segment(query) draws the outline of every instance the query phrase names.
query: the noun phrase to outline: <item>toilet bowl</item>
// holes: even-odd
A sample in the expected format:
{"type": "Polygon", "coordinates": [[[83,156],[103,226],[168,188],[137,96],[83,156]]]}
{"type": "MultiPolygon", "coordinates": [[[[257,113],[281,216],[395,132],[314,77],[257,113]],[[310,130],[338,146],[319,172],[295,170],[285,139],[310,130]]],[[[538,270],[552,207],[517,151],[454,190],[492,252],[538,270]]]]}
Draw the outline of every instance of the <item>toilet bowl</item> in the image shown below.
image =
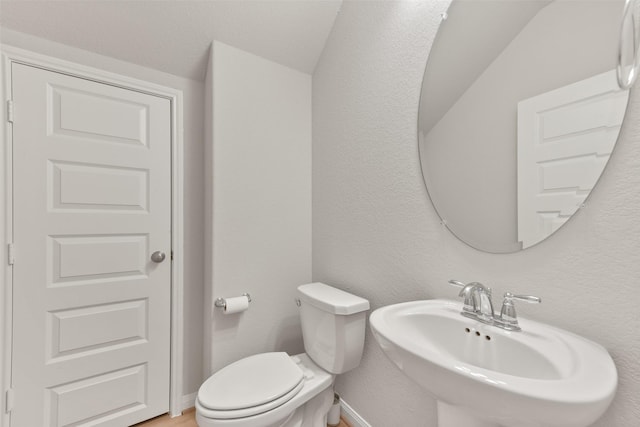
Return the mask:
{"type": "Polygon", "coordinates": [[[317,427],[326,427],[322,423],[322,415],[326,415],[333,401],[332,385],[336,376],[321,369],[305,354],[290,356],[285,353],[264,353],[246,358],[224,368],[208,379],[201,388],[196,401],[196,419],[200,427],[317,427]],[[271,376],[270,381],[259,376],[252,376],[252,369],[260,368],[271,376]],[[315,417],[320,423],[302,423],[306,411],[309,419],[313,419],[313,412],[317,412],[315,417]],[[215,400],[218,394],[225,394],[224,403],[215,400]],[[296,368],[300,375],[299,381],[291,388],[296,379],[295,372],[296,368]],[[233,378],[231,373],[236,374],[243,369],[244,373],[233,378]],[[276,378],[276,374],[283,374],[281,378],[276,378]],[[286,362],[290,363],[290,373],[286,362]]]}
{"type": "Polygon", "coordinates": [[[298,287],[296,301],[299,306],[305,353],[291,356],[283,352],[260,353],[237,361],[219,370],[203,383],[199,390],[196,402],[196,421],[200,427],[326,427],[327,414],[333,402],[333,385],[336,375],[355,368],[360,362],[364,345],[365,323],[365,312],[370,308],[367,300],[321,283],[313,283],[298,287]]]}

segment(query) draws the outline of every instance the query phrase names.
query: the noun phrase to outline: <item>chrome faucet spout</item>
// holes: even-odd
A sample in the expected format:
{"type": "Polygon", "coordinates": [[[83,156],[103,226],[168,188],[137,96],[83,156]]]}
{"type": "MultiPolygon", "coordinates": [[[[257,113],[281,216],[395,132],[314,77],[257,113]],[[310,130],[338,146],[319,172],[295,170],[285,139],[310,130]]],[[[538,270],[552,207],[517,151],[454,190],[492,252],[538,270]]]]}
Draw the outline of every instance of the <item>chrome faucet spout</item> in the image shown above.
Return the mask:
{"type": "Polygon", "coordinates": [[[483,287],[483,290],[478,290],[479,298],[479,311],[478,315],[479,319],[488,322],[493,322],[494,318],[494,310],[492,302],[491,293],[491,289],[489,288],[483,287]]]}
{"type": "Polygon", "coordinates": [[[494,314],[491,296],[491,289],[478,282],[472,282],[463,287],[459,294],[460,297],[464,297],[464,302],[463,313],[471,314],[479,320],[488,323],[492,323],[494,318],[494,314]]]}
{"type": "Polygon", "coordinates": [[[462,284],[463,286],[460,291],[458,296],[464,298],[463,307],[463,314],[466,313],[469,315],[475,315],[478,305],[478,301],[475,290],[475,282],[465,285],[459,282],[455,285],[462,284]]]}
{"type": "Polygon", "coordinates": [[[466,284],[460,291],[458,296],[460,297],[464,297],[472,293],[474,290],[478,282],[471,282],[473,283],[466,284]]]}

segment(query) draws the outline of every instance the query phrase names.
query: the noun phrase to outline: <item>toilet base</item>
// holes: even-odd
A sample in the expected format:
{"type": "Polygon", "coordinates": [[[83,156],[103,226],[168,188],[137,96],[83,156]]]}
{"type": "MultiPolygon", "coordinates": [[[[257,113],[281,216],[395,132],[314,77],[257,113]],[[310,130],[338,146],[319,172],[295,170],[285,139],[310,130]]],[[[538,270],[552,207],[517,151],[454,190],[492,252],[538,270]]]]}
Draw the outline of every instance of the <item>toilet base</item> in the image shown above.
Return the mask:
{"type": "Polygon", "coordinates": [[[285,423],[282,427],[327,427],[327,415],[333,403],[334,397],[334,393],[332,387],[329,387],[309,401],[302,407],[297,409],[296,412],[302,412],[303,414],[300,424],[291,424],[285,423]]]}

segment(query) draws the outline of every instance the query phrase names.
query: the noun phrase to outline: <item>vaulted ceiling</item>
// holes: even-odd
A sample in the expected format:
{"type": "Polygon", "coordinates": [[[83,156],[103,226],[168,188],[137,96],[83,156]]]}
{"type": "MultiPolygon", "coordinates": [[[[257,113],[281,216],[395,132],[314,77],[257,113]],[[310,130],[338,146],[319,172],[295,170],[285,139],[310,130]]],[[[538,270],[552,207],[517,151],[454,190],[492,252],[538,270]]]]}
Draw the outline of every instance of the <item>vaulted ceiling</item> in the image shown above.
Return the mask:
{"type": "Polygon", "coordinates": [[[78,0],[74,1],[60,0],[39,1],[23,0],[1,0],[0,5],[0,25],[6,28],[191,79],[203,80],[210,42],[214,39],[307,73],[312,73],[341,6],[342,0],[132,0],[78,0]]]}

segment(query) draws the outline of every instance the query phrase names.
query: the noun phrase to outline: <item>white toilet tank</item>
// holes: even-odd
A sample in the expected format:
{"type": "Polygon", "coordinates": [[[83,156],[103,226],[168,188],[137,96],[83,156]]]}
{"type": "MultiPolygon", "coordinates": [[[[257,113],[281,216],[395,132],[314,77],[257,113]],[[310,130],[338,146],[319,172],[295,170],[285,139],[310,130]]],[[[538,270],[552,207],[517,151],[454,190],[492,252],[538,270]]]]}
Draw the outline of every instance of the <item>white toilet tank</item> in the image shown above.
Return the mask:
{"type": "Polygon", "coordinates": [[[318,282],[299,286],[297,296],[300,302],[299,314],[300,314],[305,350],[306,354],[320,367],[333,374],[341,374],[358,366],[363,352],[365,331],[366,311],[370,308],[368,300],[318,282]]]}

